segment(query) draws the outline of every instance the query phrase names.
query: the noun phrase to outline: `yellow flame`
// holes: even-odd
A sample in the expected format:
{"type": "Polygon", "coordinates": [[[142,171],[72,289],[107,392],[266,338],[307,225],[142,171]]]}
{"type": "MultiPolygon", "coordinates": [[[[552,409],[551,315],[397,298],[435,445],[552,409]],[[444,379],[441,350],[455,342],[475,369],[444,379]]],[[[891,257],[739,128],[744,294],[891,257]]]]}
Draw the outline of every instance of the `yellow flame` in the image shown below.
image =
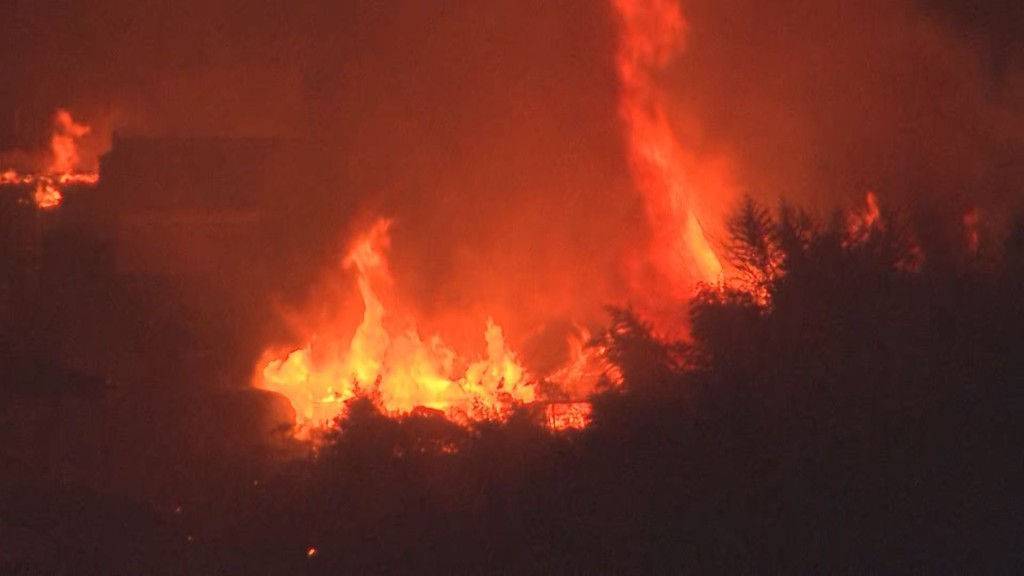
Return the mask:
{"type": "Polygon", "coordinates": [[[37,182],[35,191],[33,195],[33,199],[37,207],[42,210],[51,210],[56,208],[61,204],[63,197],[61,193],[51,181],[45,180],[41,180],[37,182]]]}
{"type": "MultiPolygon", "coordinates": [[[[268,351],[256,381],[257,386],[283,394],[294,405],[300,430],[325,425],[342,412],[345,401],[354,397],[361,391],[374,392],[384,410],[390,413],[409,413],[419,406],[440,410],[456,420],[500,417],[513,405],[535,401],[534,387],[527,372],[506,345],[501,327],[488,319],[484,333],[486,356],[472,362],[460,356],[437,336],[424,341],[414,327],[401,331],[388,328],[394,325],[379,291],[392,283],[385,251],[388,245],[389,221],[380,220],[355,241],[343,264],[354,274],[363,305],[363,315],[346,348],[336,337],[312,337],[304,347],[280,354],[268,351]]],[[[337,326],[326,326],[323,334],[338,334],[337,326]]]]}

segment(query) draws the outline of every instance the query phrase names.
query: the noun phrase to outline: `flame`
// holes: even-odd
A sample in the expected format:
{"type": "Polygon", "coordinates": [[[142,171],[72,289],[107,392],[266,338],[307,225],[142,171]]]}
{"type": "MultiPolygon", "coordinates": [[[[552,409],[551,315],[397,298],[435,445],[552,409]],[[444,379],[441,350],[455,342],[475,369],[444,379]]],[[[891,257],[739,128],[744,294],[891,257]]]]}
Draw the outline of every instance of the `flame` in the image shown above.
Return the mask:
{"type": "Polygon", "coordinates": [[[567,363],[547,377],[547,381],[556,384],[562,392],[570,398],[578,399],[587,397],[605,384],[616,386],[622,383],[622,377],[618,369],[606,359],[606,346],[595,343],[589,330],[577,326],[577,332],[568,334],[567,341],[569,353],[567,363]]]}
{"type": "MultiPolygon", "coordinates": [[[[865,196],[865,204],[863,208],[851,210],[847,213],[847,234],[843,241],[843,246],[849,248],[867,243],[878,234],[888,231],[879,206],[877,194],[870,189],[865,196]]],[[[924,252],[913,234],[909,233],[903,240],[902,253],[897,255],[897,260],[892,263],[896,269],[906,272],[916,272],[921,270],[925,260],[924,252]]],[[[969,221],[965,220],[966,227],[969,221]]],[[[965,229],[970,232],[969,228],[965,229]]]]}
{"type": "Polygon", "coordinates": [[[612,0],[620,19],[622,31],[616,61],[621,90],[620,114],[625,124],[631,164],[635,184],[646,200],[647,216],[652,231],[650,258],[658,274],[666,284],[670,297],[682,301],[691,296],[697,281],[715,282],[721,278],[722,266],[704,233],[696,200],[699,191],[706,204],[727,205],[726,197],[732,195],[722,162],[704,162],[685,150],[678,139],[667,114],[664,96],[656,82],[656,74],[670,64],[683,48],[686,23],[676,0],[612,0]]]}
{"type": "Polygon", "coordinates": [[[55,114],[50,145],[52,160],[49,170],[50,174],[70,174],[79,168],[80,160],[78,152],[78,140],[90,132],[92,127],[76,123],[70,113],[64,109],[58,109],[55,114]]]}
{"type": "Polygon", "coordinates": [[[33,199],[37,207],[42,210],[51,210],[56,208],[61,204],[63,197],[59,189],[55,186],[53,182],[48,180],[39,180],[36,185],[35,191],[33,195],[33,199]]]}
{"type": "Polygon", "coordinates": [[[64,197],[63,187],[72,186],[95,186],[99,180],[99,174],[95,172],[81,171],[80,160],[78,152],[78,141],[91,131],[90,127],[76,122],[66,109],[58,109],[54,117],[50,143],[50,163],[44,172],[23,174],[9,168],[0,173],[0,186],[33,187],[31,200],[40,210],[47,211],[55,209],[61,205],[64,197]]]}
{"type": "MultiPolygon", "coordinates": [[[[343,411],[345,401],[366,392],[388,413],[403,414],[424,408],[441,411],[456,421],[502,416],[512,406],[537,400],[533,380],[506,345],[501,327],[488,319],[484,333],[485,356],[472,362],[447,345],[438,335],[424,341],[413,323],[396,312],[402,307],[392,298],[394,283],[387,261],[389,220],[380,220],[354,242],[342,264],[354,281],[362,302],[362,320],[343,337],[336,322],[319,323],[303,347],[265,352],[254,379],[256,386],[286,395],[296,410],[299,435],[329,423],[343,411]]],[[[730,206],[733,193],[727,163],[702,157],[686,149],[677,137],[655,77],[682,51],[686,24],[676,0],[610,0],[621,19],[621,35],[615,62],[621,91],[619,105],[635,187],[644,198],[651,239],[637,272],[645,281],[639,297],[651,299],[654,308],[689,300],[699,282],[718,282],[723,270],[702,223],[715,220],[730,206]]],[[[581,330],[578,339],[569,339],[570,357],[566,365],[546,379],[561,388],[564,399],[579,400],[603,381],[614,385],[621,378],[605,360],[603,350],[585,345],[590,336],[581,330]]],[[[588,403],[569,402],[546,407],[548,425],[558,428],[585,426],[590,416],[588,403]]]]}
{"type": "Polygon", "coordinates": [[[865,206],[859,210],[853,210],[849,213],[848,220],[848,231],[851,242],[856,243],[864,242],[871,234],[874,231],[882,229],[881,214],[878,204],[877,195],[873,190],[869,190],[866,194],[865,199],[865,206]]]}
{"type": "Polygon", "coordinates": [[[390,313],[382,295],[390,292],[393,284],[386,255],[389,244],[390,221],[381,219],[354,242],[343,263],[345,269],[354,274],[363,306],[362,318],[345,347],[343,338],[334,337],[337,326],[324,326],[323,337],[313,336],[304,347],[283,353],[266,352],[256,382],[256,386],[286,395],[295,409],[300,433],[329,423],[343,411],[345,402],[362,392],[374,397],[385,411],[392,414],[407,414],[420,407],[442,411],[455,421],[502,417],[512,406],[535,401],[535,390],[530,376],[506,345],[502,329],[491,320],[487,321],[483,337],[486,344],[485,357],[473,361],[467,360],[445,344],[439,335],[424,341],[411,323],[400,329],[402,319],[390,313]]]}

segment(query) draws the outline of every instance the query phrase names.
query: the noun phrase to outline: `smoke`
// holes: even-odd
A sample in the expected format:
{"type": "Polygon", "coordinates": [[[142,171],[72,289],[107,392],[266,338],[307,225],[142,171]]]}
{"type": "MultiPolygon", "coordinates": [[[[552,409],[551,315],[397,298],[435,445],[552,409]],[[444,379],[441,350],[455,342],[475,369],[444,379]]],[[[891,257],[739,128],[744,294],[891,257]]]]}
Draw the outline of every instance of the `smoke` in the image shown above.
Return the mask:
{"type": "MultiPolygon", "coordinates": [[[[694,147],[724,151],[730,155],[749,194],[766,199],[785,197],[822,210],[863,195],[868,188],[877,189],[884,201],[925,205],[936,202],[1017,203],[1022,170],[1024,101],[1020,89],[1023,59],[1019,32],[998,34],[974,27],[951,3],[934,2],[926,8],[914,3],[870,0],[842,6],[824,3],[682,0],[691,27],[686,55],[665,79],[678,101],[679,121],[694,147]],[[991,66],[993,52],[1003,54],[998,70],[991,66]]],[[[1008,4],[1000,8],[1006,21],[1021,23],[1021,8],[1008,4]]],[[[979,9],[998,13],[1000,6],[991,3],[979,9]]]]}
{"type": "MultiPolygon", "coordinates": [[[[293,243],[296,256],[279,258],[277,276],[310,277],[308,267],[335,265],[353,231],[376,215],[393,219],[392,259],[397,288],[420,308],[424,328],[447,326],[452,344],[475,343],[487,315],[506,327],[514,343],[549,319],[597,321],[603,305],[629,299],[622,258],[649,239],[642,202],[630,177],[614,62],[620,25],[610,4],[591,0],[455,2],[377,1],[315,2],[154,2],[110,0],[88,4],[51,2],[18,3],[4,61],[17,71],[12,106],[27,110],[67,106],[88,124],[97,116],[111,117],[115,132],[155,135],[277,137],[301,142],[303,161],[285,163],[277,180],[296,183],[280,192],[292,214],[281,240],[293,243]]],[[[668,97],[667,109],[679,140],[697,158],[725,160],[742,190],[769,203],[783,197],[824,211],[875,190],[884,202],[1012,205],[1018,202],[1024,127],[1021,45],[1012,24],[992,29],[952,3],[871,0],[840,5],[830,3],[681,0],[687,31],[683,52],[655,78],[668,97]]],[[[999,22],[1021,22],[1011,2],[999,22]]]]}

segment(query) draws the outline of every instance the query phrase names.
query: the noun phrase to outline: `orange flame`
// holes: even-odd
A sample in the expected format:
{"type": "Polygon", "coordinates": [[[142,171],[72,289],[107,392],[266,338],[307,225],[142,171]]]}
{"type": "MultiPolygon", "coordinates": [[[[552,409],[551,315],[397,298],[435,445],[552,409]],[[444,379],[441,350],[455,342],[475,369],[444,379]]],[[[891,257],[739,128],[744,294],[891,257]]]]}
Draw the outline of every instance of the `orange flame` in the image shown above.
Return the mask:
{"type": "Polygon", "coordinates": [[[50,180],[41,180],[37,182],[35,191],[33,195],[33,199],[37,207],[42,210],[51,210],[56,208],[61,204],[63,197],[58,188],[50,180]]]}
{"type": "Polygon", "coordinates": [[[89,126],[76,123],[70,113],[63,109],[58,109],[54,117],[50,143],[50,162],[45,172],[25,174],[20,173],[12,169],[7,169],[0,173],[0,186],[34,186],[31,200],[40,210],[49,211],[61,206],[64,196],[62,187],[73,185],[82,186],[93,186],[99,182],[99,173],[80,171],[80,160],[78,152],[78,140],[91,131],[89,126]]]}
{"type": "Polygon", "coordinates": [[[54,117],[53,128],[50,145],[52,157],[52,162],[49,169],[50,174],[69,174],[78,169],[80,161],[77,144],[80,139],[92,130],[89,126],[76,123],[69,112],[64,109],[58,109],[54,117]]]}
{"type": "MultiPolygon", "coordinates": [[[[363,317],[346,347],[336,338],[314,336],[305,347],[282,354],[267,351],[256,379],[256,386],[285,395],[295,408],[300,432],[327,424],[342,412],[345,402],[361,392],[371,392],[385,411],[395,414],[407,414],[420,407],[440,410],[456,421],[500,417],[516,404],[534,402],[535,392],[530,377],[506,346],[501,328],[489,319],[485,328],[486,356],[471,362],[460,356],[437,336],[425,342],[412,325],[403,331],[394,329],[400,319],[391,316],[381,295],[389,291],[392,283],[386,255],[389,242],[389,220],[380,220],[356,240],[344,261],[345,268],[354,272],[363,304],[363,317]]],[[[325,333],[332,333],[334,327],[325,326],[325,333]]]]}
{"type": "Polygon", "coordinates": [[[679,143],[667,113],[663,95],[655,80],[656,73],[667,66],[682,51],[686,24],[676,0],[612,0],[621,20],[622,34],[616,61],[621,90],[620,113],[626,126],[630,157],[635,184],[645,198],[648,218],[652,233],[650,256],[653,265],[666,284],[670,296],[678,301],[690,297],[697,281],[719,281],[723,267],[707,240],[698,215],[696,196],[699,187],[706,203],[714,201],[723,206],[728,204],[724,197],[731,194],[720,163],[700,162],[679,143]]]}
{"type": "MultiPolygon", "coordinates": [[[[281,393],[293,402],[300,432],[326,424],[343,411],[344,401],[366,391],[388,412],[402,414],[423,407],[442,411],[455,421],[501,416],[509,407],[537,399],[531,377],[506,346],[501,328],[489,320],[484,333],[487,354],[474,362],[460,355],[437,336],[424,341],[409,320],[396,316],[397,307],[390,297],[394,284],[387,263],[389,221],[381,220],[354,242],[343,264],[353,276],[363,304],[361,322],[345,337],[338,337],[333,323],[321,324],[303,348],[266,351],[255,376],[256,386],[281,393]]],[[[700,218],[716,219],[733,195],[726,163],[697,156],[683,147],[672,126],[655,76],[681,52],[686,24],[676,0],[611,0],[623,24],[615,62],[621,90],[619,112],[624,124],[634,184],[645,200],[651,239],[640,273],[647,281],[639,297],[648,298],[647,289],[657,290],[655,306],[688,300],[699,281],[719,281],[723,268],[708,240],[700,218]]],[[[562,387],[567,398],[580,399],[600,381],[614,383],[620,378],[603,359],[603,351],[583,346],[589,336],[582,332],[578,341],[570,340],[570,361],[547,380],[562,387]]],[[[584,426],[589,418],[589,404],[571,402],[546,409],[550,426],[558,428],[584,426]]]]}
{"type": "Polygon", "coordinates": [[[849,220],[848,229],[850,237],[853,243],[862,242],[868,238],[873,231],[881,229],[883,225],[880,219],[881,215],[876,194],[873,190],[869,190],[866,194],[865,199],[865,205],[863,209],[850,211],[848,218],[849,220]]]}
{"type": "Polygon", "coordinates": [[[569,353],[567,363],[547,377],[547,381],[555,384],[567,397],[575,399],[585,398],[599,389],[602,384],[617,385],[622,384],[622,378],[617,368],[606,359],[606,347],[593,342],[590,331],[582,327],[577,327],[578,332],[569,334],[567,341],[569,353]]]}

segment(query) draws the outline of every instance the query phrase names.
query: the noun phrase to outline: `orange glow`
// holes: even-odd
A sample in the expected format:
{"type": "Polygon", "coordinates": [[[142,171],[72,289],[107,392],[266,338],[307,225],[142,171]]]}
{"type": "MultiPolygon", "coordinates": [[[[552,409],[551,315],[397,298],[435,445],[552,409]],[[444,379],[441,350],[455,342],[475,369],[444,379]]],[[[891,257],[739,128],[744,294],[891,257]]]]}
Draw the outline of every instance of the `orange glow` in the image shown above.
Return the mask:
{"type": "MultiPolygon", "coordinates": [[[[323,320],[325,309],[339,302],[322,302],[323,308],[303,316],[316,319],[303,329],[305,345],[265,351],[256,370],[255,386],[285,395],[296,409],[298,435],[328,424],[343,412],[346,401],[365,393],[389,414],[407,414],[419,409],[439,410],[455,422],[502,417],[512,406],[538,401],[534,379],[507,347],[501,327],[488,319],[482,339],[486,346],[482,356],[460,354],[438,336],[423,338],[394,295],[396,291],[387,260],[390,222],[381,219],[353,242],[342,264],[361,299],[361,321],[323,320]]],[[[705,230],[705,223],[719,221],[731,205],[734,194],[727,162],[691,152],[677,137],[656,77],[681,52],[686,24],[676,0],[611,0],[622,21],[616,63],[620,89],[619,112],[623,122],[634,185],[645,201],[650,243],[639,257],[629,260],[635,288],[631,297],[650,305],[648,312],[677,307],[692,296],[699,282],[719,282],[723,269],[705,230]]],[[[589,334],[581,329],[569,339],[569,361],[544,379],[560,390],[558,399],[574,401],[546,405],[547,424],[556,429],[583,427],[589,422],[590,404],[581,401],[603,384],[617,385],[621,379],[599,348],[588,347],[589,334]]]]}
{"type": "Polygon", "coordinates": [[[28,174],[30,175],[20,174],[12,169],[8,169],[1,173],[0,174],[0,185],[30,185],[35,183],[37,179],[35,175],[28,174]]]}
{"type": "Polygon", "coordinates": [[[67,174],[79,169],[78,140],[90,132],[91,127],[76,123],[69,112],[64,109],[58,109],[55,114],[50,145],[50,151],[52,155],[52,162],[49,168],[50,174],[67,174]]]}
{"type": "Polygon", "coordinates": [[[51,180],[38,180],[33,196],[33,199],[37,207],[42,210],[51,210],[56,208],[61,204],[63,197],[61,193],[51,180]]]}
{"type": "Polygon", "coordinates": [[[300,349],[266,352],[256,379],[256,386],[285,395],[295,408],[299,433],[327,424],[344,411],[344,402],[363,392],[377,399],[382,409],[390,414],[407,414],[420,407],[443,411],[451,420],[460,421],[502,417],[512,406],[535,401],[535,390],[531,378],[506,346],[502,329],[489,319],[482,338],[486,345],[484,357],[472,360],[460,355],[437,336],[423,340],[411,320],[392,313],[384,295],[390,294],[393,282],[387,260],[390,221],[381,219],[355,241],[343,263],[345,269],[354,275],[363,304],[362,320],[348,339],[335,335],[341,330],[339,326],[326,325],[300,349]]]}
{"type": "Polygon", "coordinates": [[[605,355],[605,347],[592,343],[590,331],[578,326],[578,333],[570,334],[567,340],[569,353],[567,362],[559,369],[548,376],[547,381],[556,384],[560,390],[570,398],[578,399],[587,397],[599,388],[602,384],[619,385],[622,379],[617,367],[608,362],[605,355]]]}
{"type": "Polygon", "coordinates": [[[668,66],[683,48],[686,24],[676,0],[612,0],[621,21],[621,37],[616,60],[621,89],[620,114],[624,123],[635,185],[644,197],[652,236],[648,254],[651,264],[673,300],[681,301],[691,297],[697,281],[715,282],[721,279],[722,265],[707,239],[701,222],[720,218],[733,196],[727,167],[723,162],[703,159],[686,150],[677,137],[666,108],[665,97],[656,81],[657,73],[668,66]]]}
{"type": "Polygon", "coordinates": [[[40,210],[48,211],[58,208],[64,199],[63,187],[72,186],[95,186],[99,180],[99,173],[79,171],[78,140],[90,132],[90,127],[76,123],[69,112],[59,108],[55,114],[50,142],[50,160],[45,172],[24,174],[9,168],[0,173],[0,186],[34,187],[31,199],[40,210]]]}
{"type": "Polygon", "coordinates": [[[865,207],[860,210],[854,210],[849,213],[849,222],[848,229],[851,240],[855,243],[864,241],[876,230],[881,230],[882,224],[880,219],[881,213],[878,204],[876,193],[870,190],[866,193],[865,202],[865,207]]]}
{"type": "Polygon", "coordinates": [[[977,255],[980,245],[979,230],[981,218],[979,210],[974,207],[969,207],[964,211],[963,220],[964,239],[967,248],[971,255],[977,255]]]}
{"type": "Polygon", "coordinates": [[[589,402],[564,402],[562,403],[552,403],[547,405],[545,411],[545,420],[548,427],[553,430],[558,430],[581,429],[586,427],[590,422],[592,406],[589,402]]]}
{"type": "MultiPolygon", "coordinates": [[[[847,215],[847,235],[844,241],[844,246],[848,248],[866,243],[878,234],[887,231],[886,223],[882,216],[876,193],[872,191],[868,191],[865,197],[865,204],[863,208],[849,211],[847,215]]],[[[903,247],[905,251],[893,264],[897,269],[907,272],[919,271],[925,260],[924,254],[914,235],[909,235],[904,239],[905,243],[903,247]]],[[[965,226],[969,226],[967,220],[965,220],[965,226]]],[[[971,232],[969,227],[965,231],[971,232]]]]}

